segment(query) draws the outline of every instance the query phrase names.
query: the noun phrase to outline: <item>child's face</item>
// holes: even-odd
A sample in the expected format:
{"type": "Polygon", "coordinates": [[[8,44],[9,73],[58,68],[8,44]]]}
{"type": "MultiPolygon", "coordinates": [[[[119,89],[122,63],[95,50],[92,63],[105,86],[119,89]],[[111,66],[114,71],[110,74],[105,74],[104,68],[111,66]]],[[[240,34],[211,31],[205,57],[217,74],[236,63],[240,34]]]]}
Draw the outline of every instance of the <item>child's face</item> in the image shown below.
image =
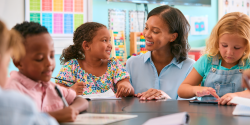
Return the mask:
{"type": "Polygon", "coordinates": [[[233,66],[237,64],[239,60],[243,55],[246,49],[247,41],[243,38],[236,34],[223,34],[219,39],[219,50],[221,55],[223,59],[226,63],[231,65],[233,66]]]}
{"type": "Polygon", "coordinates": [[[35,81],[42,81],[46,82],[50,80],[51,78],[52,73],[55,67],[54,50],[54,44],[51,37],[48,33],[41,33],[41,34],[29,36],[27,36],[25,44],[26,55],[22,58],[20,62],[17,66],[22,74],[35,81]]]}
{"type": "Polygon", "coordinates": [[[90,48],[91,54],[92,56],[100,59],[106,59],[110,58],[111,50],[112,50],[112,46],[110,42],[110,34],[107,28],[105,27],[103,27],[97,30],[96,35],[93,39],[91,45],[90,43],[90,48]]]}
{"type": "Polygon", "coordinates": [[[6,52],[3,56],[2,58],[1,56],[0,65],[0,70],[1,68],[0,73],[1,78],[0,82],[0,86],[3,87],[4,87],[6,82],[8,71],[8,66],[10,59],[10,52],[6,52]]]}
{"type": "Polygon", "coordinates": [[[146,25],[143,32],[146,42],[146,49],[149,51],[157,50],[162,49],[166,49],[165,47],[171,42],[169,41],[173,41],[172,36],[173,35],[169,33],[169,28],[167,24],[165,23],[163,19],[156,15],[150,17],[149,18],[146,23],[146,25]]]}

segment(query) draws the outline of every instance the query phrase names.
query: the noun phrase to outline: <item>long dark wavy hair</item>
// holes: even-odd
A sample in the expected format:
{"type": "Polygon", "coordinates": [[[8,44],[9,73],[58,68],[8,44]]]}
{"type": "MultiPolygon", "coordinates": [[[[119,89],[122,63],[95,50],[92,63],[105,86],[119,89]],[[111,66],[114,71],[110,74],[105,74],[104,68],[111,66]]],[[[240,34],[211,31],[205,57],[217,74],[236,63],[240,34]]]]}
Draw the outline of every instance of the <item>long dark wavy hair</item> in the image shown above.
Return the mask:
{"type": "Polygon", "coordinates": [[[163,5],[165,6],[160,6],[156,8],[149,12],[147,19],[152,16],[155,15],[157,15],[161,17],[169,27],[169,33],[178,33],[178,36],[175,41],[171,42],[170,45],[172,55],[176,58],[178,63],[180,63],[185,60],[186,60],[188,52],[190,48],[189,44],[188,43],[188,33],[190,30],[190,26],[188,22],[185,17],[179,9],[174,8],[167,5],[163,5]]]}
{"type": "Polygon", "coordinates": [[[82,45],[83,41],[92,42],[92,39],[96,36],[96,32],[97,32],[99,28],[106,27],[105,25],[99,23],[93,22],[88,22],[81,25],[76,29],[74,33],[73,40],[74,44],[64,49],[61,56],[60,55],[60,60],[61,64],[63,64],[72,59],[84,59],[84,51],[82,47],[82,45]]]}

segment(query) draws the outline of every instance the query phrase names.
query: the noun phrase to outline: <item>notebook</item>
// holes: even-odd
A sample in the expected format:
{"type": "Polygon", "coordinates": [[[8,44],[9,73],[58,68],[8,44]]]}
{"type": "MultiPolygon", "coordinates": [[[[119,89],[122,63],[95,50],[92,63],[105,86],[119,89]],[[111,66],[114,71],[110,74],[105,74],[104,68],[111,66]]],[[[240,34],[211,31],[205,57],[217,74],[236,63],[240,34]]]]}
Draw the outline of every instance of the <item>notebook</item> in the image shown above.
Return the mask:
{"type": "Polygon", "coordinates": [[[62,124],[60,125],[78,125],[76,124],[83,125],[94,125],[107,124],[119,121],[133,118],[137,117],[137,115],[130,115],[114,114],[100,114],[84,113],[86,114],[82,114],[78,115],[75,121],[75,122],[60,123],[62,124]]]}
{"type": "Polygon", "coordinates": [[[116,97],[115,93],[111,90],[113,89],[109,89],[109,90],[103,93],[97,94],[84,95],[80,95],[80,97],[90,100],[95,100],[110,99],[122,99],[120,98],[116,98],[116,97]]]}
{"type": "Polygon", "coordinates": [[[177,113],[169,115],[162,116],[154,118],[152,118],[145,122],[143,125],[187,125],[189,122],[189,114],[188,116],[187,112],[180,112],[182,113],[177,113]]]}

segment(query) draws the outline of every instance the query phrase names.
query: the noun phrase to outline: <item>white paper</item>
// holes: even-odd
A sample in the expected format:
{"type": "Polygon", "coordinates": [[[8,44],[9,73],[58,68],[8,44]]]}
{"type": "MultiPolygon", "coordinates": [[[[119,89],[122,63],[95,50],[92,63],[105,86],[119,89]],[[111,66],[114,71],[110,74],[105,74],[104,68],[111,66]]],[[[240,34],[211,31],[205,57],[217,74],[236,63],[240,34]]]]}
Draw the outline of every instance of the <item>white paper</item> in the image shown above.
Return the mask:
{"type": "Polygon", "coordinates": [[[244,105],[250,107],[250,99],[245,98],[241,97],[234,97],[231,101],[231,103],[244,105]]]}
{"type": "Polygon", "coordinates": [[[109,90],[103,93],[97,94],[84,95],[80,95],[80,97],[92,100],[96,100],[107,99],[122,99],[120,98],[116,98],[116,96],[114,92],[113,93],[112,89],[109,89],[109,90]]]}
{"type": "Polygon", "coordinates": [[[133,118],[137,117],[137,115],[129,115],[113,114],[100,114],[84,113],[86,114],[82,114],[78,115],[75,121],[75,122],[62,123],[62,125],[69,124],[67,125],[74,124],[79,124],[84,125],[86,124],[91,125],[96,124],[94,125],[102,124],[106,124],[119,121],[133,118]]]}
{"type": "Polygon", "coordinates": [[[250,99],[239,97],[235,97],[231,100],[231,104],[232,103],[238,104],[235,108],[233,112],[233,115],[239,115],[250,116],[250,99]]]}
{"type": "Polygon", "coordinates": [[[188,124],[189,118],[186,117],[189,117],[187,113],[188,112],[181,112],[183,113],[178,113],[164,116],[153,118],[150,119],[143,124],[144,125],[184,125],[188,124]]]}

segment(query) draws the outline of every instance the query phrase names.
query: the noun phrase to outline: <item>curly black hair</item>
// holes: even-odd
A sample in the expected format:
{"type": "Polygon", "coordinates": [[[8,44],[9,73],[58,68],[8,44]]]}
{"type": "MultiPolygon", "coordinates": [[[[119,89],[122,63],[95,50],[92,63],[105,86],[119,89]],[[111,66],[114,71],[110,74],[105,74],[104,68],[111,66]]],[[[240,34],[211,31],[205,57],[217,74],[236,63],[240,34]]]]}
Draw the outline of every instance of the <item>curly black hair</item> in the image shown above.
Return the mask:
{"type": "Polygon", "coordinates": [[[24,21],[24,22],[20,24],[16,24],[13,28],[14,29],[17,31],[25,38],[30,35],[36,35],[42,33],[48,33],[48,32],[47,28],[39,24],[40,23],[30,22],[24,21]]]}
{"type": "Polygon", "coordinates": [[[188,52],[190,48],[189,44],[188,43],[188,33],[190,30],[190,26],[188,22],[185,17],[179,9],[174,8],[167,5],[163,5],[153,9],[153,10],[149,12],[147,19],[150,19],[148,18],[155,15],[159,15],[165,22],[168,26],[170,30],[169,29],[169,33],[178,33],[178,36],[175,41],[171,42],[170,45],[172,55],[176,58],[178,63],[180,63],[185,60],[186,60],[188,52]]]}
{"type": "Polygon", "coordinates": [[[64,49],[61,56],[60,57],[61,64],[63,64],[72,59],[84,59],[84,51],[82,47],[82,45],[83,41],[92,42],[92,40],[95,36],[99,28],[106,27],[105,25],[95,22],[88,22],[81,25],[74,31],[74,35],[73,40],[74,44],[64,49]]]}

